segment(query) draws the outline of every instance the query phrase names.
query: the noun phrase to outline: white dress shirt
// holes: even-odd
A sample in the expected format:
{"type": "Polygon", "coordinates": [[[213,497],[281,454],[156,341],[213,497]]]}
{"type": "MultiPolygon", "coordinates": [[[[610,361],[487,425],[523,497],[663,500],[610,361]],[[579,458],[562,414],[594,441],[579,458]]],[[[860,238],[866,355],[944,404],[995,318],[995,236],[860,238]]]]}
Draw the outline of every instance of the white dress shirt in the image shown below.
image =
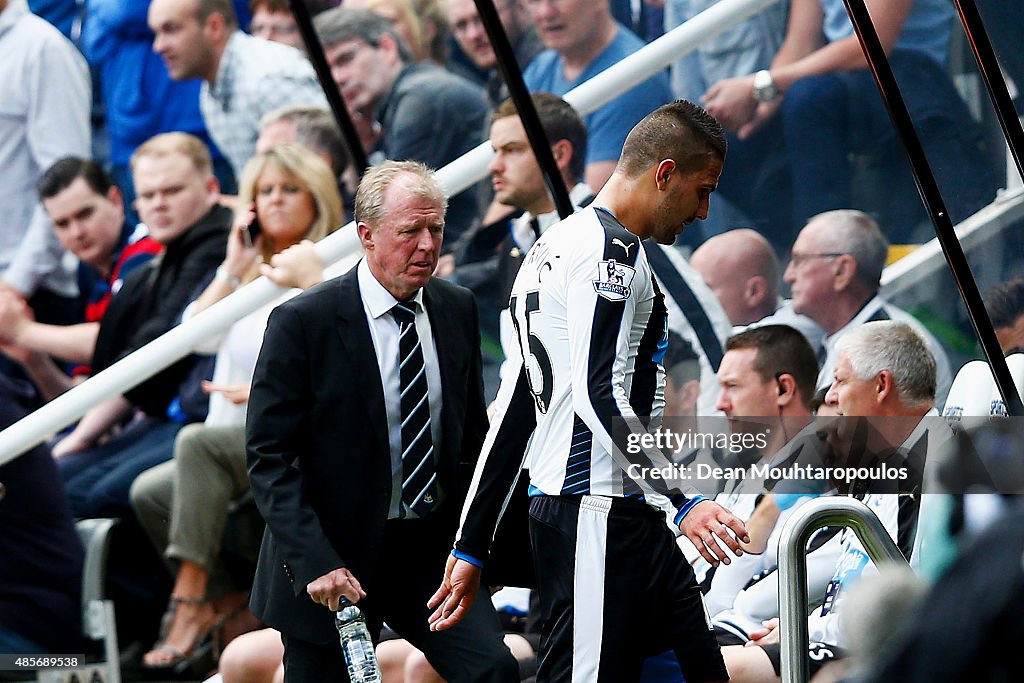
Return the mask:
{"type": "MultiPolygon", "coordinates": [[[[386,410],[391,457],[392,491],[389,519],[416,517],[402,502],[402,485],[401,394],[398,362],[399,350],[399,326],[391,312],[398,301],[372,274],[365,259],[358,264],[357,276],[363,305],[379,368],[386,410]]],[[[419,336],[425,365],[431,421],[431,431],[435,447],[435,464],[441,445],[442,386],[437,354],[429,319],[423,304],[423,292],[421,288],[412,299],[417,303],[415,320],[416,330],[419,336]]],[[[442,501],[445,492],[439,491],[442,501]]]]}

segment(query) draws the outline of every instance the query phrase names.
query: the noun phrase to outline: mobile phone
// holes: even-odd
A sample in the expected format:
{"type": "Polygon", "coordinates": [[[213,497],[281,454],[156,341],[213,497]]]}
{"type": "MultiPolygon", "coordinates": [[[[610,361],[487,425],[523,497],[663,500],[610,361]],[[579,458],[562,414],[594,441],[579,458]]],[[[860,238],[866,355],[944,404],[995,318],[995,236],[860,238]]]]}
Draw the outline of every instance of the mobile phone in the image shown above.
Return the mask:
{"type": "Polygon", "coordinates": [[[253,219],[249,225],[242,231],[242,238],[244,243],[247,248],[252,248],[256,241],[262,230],[258,217],[253,219]]]}

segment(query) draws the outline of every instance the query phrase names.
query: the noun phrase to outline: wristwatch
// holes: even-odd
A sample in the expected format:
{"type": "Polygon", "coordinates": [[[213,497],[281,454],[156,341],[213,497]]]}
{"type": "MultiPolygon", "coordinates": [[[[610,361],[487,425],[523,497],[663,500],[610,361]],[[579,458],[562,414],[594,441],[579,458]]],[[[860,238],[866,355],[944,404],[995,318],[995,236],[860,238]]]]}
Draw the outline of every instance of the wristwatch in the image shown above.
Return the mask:
{"type": "Polygon", "coordinates": [[[215,271],[215,279],[224,283],[231,287],[233,289],[237,289],[241,284],[241,279],[231,274],[222,263],[215,271]]]}
{"type": "Polygon", "coordinates": [[[753,96],[756,101],[763,103],[767,103],[772,101],[778,97],[779,91],[775,84],[772,76],[770,70],[761,70],[754,73],[753,84],[753,96]]]}

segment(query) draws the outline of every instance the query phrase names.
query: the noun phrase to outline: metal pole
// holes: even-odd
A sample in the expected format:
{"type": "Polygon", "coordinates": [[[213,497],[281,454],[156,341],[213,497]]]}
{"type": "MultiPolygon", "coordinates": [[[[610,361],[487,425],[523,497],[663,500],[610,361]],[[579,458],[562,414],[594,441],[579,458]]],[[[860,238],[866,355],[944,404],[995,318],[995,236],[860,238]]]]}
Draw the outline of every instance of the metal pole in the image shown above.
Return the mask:
{"type": "Polygon", "coordinates": [[[1024,131],[1005,82],[1002,76],[996,56],[976,4],[975,0],[954,0],[965,34],[974,54],[994,107],[998,119],[1019,173],[1024,177],[1024,131]]]}
{"type": "Polygon", "coordinates": [[[347,144],[353,164],[360,178],[368,166],[367,156],[359,137],[358,133],[330,72],[330,68],[326,60],[323,48],[313,26],[311,15],[303,0],[289,0],[289,5],[301,34],[307,53],[316,73],[332,113],[347,144]]]}
{"type": "MultiPolygon", "coordinates": [[[[981,345],[1010,416],[1024,416],[1024,405],[1017,391],[996,337],[995,332],[948,213],[886,55],[871,20],[863,0],[843,0],[848,12],[870,68],[873,73],[894,126],[906,152],[917,187],[933,224],[937,238],[966,307],[969,318],[981,345]]],[[[919,88],[928,84],[917,84],[919,88]]]]}
{"type": "Polygon", "coordinates": [[[497,64],[511,95],[528,138],[560,217],[564,219],[575,212],[568,191],[555,161],[547,138],[529,92],[526,87],[514,53],[492,0],[474,0],[477,10],[497,59],[497,64]]]}
{"type": "Polygon", "coordinates": [[[853,498],[842,496],[829,496],[808,501],[795,510],[780,532],[778,553],[779,571],[781,650],[781,679],[783,683],[806,683],[809,675],[807,655],[809,637],[807,620],[808,606],[806,550],[808,542],[815,531],[828,526],[847,526],[853,529],[868,555],[874,563],[893,562],[907,564],[906,560],[876,515],[863,503],[853,498]]]}

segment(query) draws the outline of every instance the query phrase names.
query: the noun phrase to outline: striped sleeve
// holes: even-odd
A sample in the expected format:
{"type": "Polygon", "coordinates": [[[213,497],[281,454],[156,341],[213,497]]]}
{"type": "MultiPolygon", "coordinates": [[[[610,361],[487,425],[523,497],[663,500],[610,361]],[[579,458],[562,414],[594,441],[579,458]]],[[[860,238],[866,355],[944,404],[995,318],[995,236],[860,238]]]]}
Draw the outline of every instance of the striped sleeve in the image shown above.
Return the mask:
{"type": "Polygon", "coordinates": [[[508,502],[524,462],[527,445],[536,425],[535,403],[529,388],[522,360],[518,360],[518,370],[504,379],[499,390],[495,415],[487,434],[466,499],[455,546],[456,552],[485,562],[499,522],[508,502]]]}

